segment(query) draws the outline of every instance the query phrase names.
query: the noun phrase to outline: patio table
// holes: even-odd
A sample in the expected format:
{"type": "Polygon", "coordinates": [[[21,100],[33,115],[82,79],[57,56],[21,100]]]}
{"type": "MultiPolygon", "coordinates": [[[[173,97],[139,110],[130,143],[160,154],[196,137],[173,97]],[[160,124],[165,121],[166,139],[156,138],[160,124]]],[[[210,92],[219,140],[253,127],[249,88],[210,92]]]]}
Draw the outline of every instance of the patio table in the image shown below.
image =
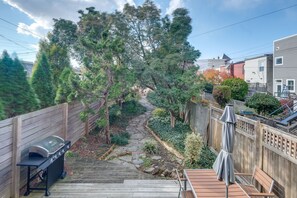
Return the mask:
{"type": "MultiPolygon", "coordinates": [[[[184,174],[192,190],[195,197],[204,198],[225,198],[225,194],[226,190],[225,182],[217,180],[217,176],[214,170],[210,169],[184,169],[184,174]]],[[[229,198],[240,198],[249,197],[237,183],[234,184],[229,186],[229,198]]]]}

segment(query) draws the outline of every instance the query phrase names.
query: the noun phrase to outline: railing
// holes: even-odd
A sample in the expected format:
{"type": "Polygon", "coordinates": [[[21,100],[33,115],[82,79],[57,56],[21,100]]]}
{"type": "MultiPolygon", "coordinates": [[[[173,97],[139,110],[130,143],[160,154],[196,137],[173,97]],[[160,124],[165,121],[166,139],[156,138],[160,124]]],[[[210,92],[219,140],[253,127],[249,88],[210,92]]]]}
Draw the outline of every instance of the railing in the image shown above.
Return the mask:
{"type": "Polygon", "coordinates": [[[256,137],[256,131],[255,133],[256,127],[256,121],[249,119],[246,118],[242,116],[237,116],[236,131],[247,135],[249,137],[253,139],[257,138],[256,137]]]}
{"type": "Polygon", "coordinates": [[[270,149],[286,158],[294,163],[297,163],[297,138],[293,136],[277,130],[268,126],[265,125],[263,128],[263,137],[262,142],[264,146],[270,149]]]}
{"type": "Polygon", "coordinates": [[[210,114],[212,118],[214,118],[218,119],[222,116],[223,110],[212,106],[211,109],[211,113],[210,114]]]}

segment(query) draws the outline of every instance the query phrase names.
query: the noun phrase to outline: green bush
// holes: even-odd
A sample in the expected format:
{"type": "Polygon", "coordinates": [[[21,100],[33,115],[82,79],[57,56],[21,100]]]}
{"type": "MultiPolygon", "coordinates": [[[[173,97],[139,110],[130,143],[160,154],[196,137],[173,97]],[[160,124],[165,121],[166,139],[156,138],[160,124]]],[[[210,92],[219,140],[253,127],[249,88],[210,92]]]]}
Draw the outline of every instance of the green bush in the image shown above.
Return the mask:
{"type": "Polygon", "coordinates": [[[116,120],[121,114],[121,110],[119,105],[112,105],[109,110],[109,118],[110,124],[113,124],[116,120]]]}
{"type": "Polygon", "coordinates": [[[143,114],[146,110],[146,108],[142,106],[139,102],[134,100],[129,100],[131,101],[124,102],[122,106],[122,113],[125,115],[131,116],[143,114]]]}
{"type": "Polygon", "coordinates": [[[273,96],[262,93],[256,93],[246,102],[246,106],[253,108],[257,111],[258,114],[268,114],[279,108],[281,105],[281,103],[274,97],[273,96]]]}
{"type": "Polygon", "coordinates": [[[155,109],[154,109],[152,113],[153,117],[164,117],[168,116],[168,114],[165,109],[161,108],[157,108],[155,109]]]}
{"type": "Polygon", "coordinates": [[[158,147],[156,141],[152,140],[149,140],[145,142],[144,145],[143,149],[146,153],[153,154],[157,154],[158,152],[158,147]]]}
{"type": "Polygon", "coordinates": [[[192,134],[188,134],[185,140],[185,160],[191,164],[197,163],[198,162],[200,158],[201,152],[203,145],[203,141],[200,135],[199,134],[191,133],[192,134]]]}
{"type": "Polygon", "coordinates": [[[244,101],[246,94],[247,96],[248,90],[248,83],[247,83],[243,80],[239,78],[230,78],[225,80],[220,84],[224,86],[229,86],[231,90],[231,97],[232,99],[244,101]]]}
{"type": "Polygon", "coordinates": [[[111,134],[111,143],[114,144],[121,146],[127,145],[128,143],[128,139],[130,138],[130,134],[126,132],[122,133],[116,134],[111,134]]]}
{"type": "Polygon", "coordinates": [[[216,158],[216,156],[208,147],[204,145],[202,148],[199,160],[195,163],[192,164],[188,161],[186,161],[186,168],[190,168],[207,169],[212,169],[213,164],[216,158]]]}
{"type": "Polygon", "coordinates": [[[216,86],[213,91],[213,96],[217,103],[222,107],[223,107],[230,101],[231,97],[231,90],[229,86],[216,86]]]}
{"type": "Polygon", "coordinates": [[[183,153],[185,148],[184,141],[188,133],[191,133],[191,129],[190,129],[189,125],[186,124],[178,120],[177,119],[176,124],[174,128],[173,129],[170,125],[170,117],[160,118],[162,117],[154,117],[150,119],[148,124],[149,126],[161,139],[162,140],[167,142],[174,146],[179,152],[183,153]]]}
{"type": "Polygon", "coordinates": [[[207,82],[206,84],[205,82],[204,88],[204,92],[208,93],[212,93],[213,91],[213,84],[209,82],[207,82]]]}

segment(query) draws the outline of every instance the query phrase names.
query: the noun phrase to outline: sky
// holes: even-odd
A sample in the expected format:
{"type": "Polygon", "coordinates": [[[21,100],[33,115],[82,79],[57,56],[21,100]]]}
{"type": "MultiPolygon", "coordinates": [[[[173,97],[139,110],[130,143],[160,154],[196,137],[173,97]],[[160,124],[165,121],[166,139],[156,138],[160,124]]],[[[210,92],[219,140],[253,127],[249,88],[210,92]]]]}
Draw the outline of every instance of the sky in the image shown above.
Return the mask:
{"type": "MultiPolygon", "coordinates": [[[[183,7],[188,9],[191,17],[193,29],[188,41],[197,49],[202,53],[200,59],[216,58],[224,53],[230,57],[234,62],[266,53],[272,53],[273,45],[274,40],[291,35],[297,34],[297,0],[153,0],[162,11],[163,17],[166,14],[171,15],[176,8],[183,7]],[[287,9],[282,8],[292,7],[287,9]]],[[[93,6],[98,10],[103,11],[112,12],[116,9],[121,10],[126,2],[127,3],[134,5],[141,5],[145,0],[0,0],[0,51],[6,50],[10,53],[16,52],[21,60],[35,61],[38,44],[39,39],[45,36],[48,31],[51,31],[53,23],[52,18],[63,18],[78,21],[78,10],[93,6]]]]}

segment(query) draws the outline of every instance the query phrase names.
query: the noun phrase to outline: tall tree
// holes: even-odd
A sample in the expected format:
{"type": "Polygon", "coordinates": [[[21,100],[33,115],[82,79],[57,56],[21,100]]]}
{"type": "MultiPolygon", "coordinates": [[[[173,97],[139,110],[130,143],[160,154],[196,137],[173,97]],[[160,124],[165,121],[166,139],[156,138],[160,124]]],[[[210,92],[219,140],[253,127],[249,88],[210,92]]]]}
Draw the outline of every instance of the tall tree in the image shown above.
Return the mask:
{"type": "Polygon", "coordinates": [[[42,53],[38,55],[38,59],[35,65],[34,65],[32,77],[31,82],[31,84],[40,101],[41,108],[45,108],[54,105],[54,100],[55,96],[53,83],[52,80],[52,75],[48,62],[47,58],[45,54],[46,53],[42,53]]]}
{"type": "Polygon", "coordinates": [[[0,101],[0,120],[2,120],[6,118],[6,113],[5,115],[4,107],[1,100],[0,101]]]}
{"type": "Polygon", "coordinates": [[[58,87],[56,94],[55,101],[56,104],[67,102],[70,102],[74,100],[78,97],[78,93],[80,88],[79,82],[80,80],[77,74],[71,68],[67,67],[65,67],[60,77],[58,87]]]}
{"type": "Polygon", "coordinates": [[[187,102],[194,96],[199,97],[201,88],[201,80],[196,74],[198,68],[194,67],[194,60],[200,56],[200,52],[192,47],[187,40],[188,37],[192,30],[191,24],[191,20],[186,9],[179,8],[174,11],[172,20],[167,16],[160,18],[160,11],[151,0],[146,0],[144,4],[135,8],[134,6],[126,5],[122,14],[117,12],[119,24],[125,23],[126,25],[119,26],[121,31],[118,33],[127,39],[126,48],[129,52],[130,61],[132,66],[136,72],[141,85],[150,88],[155,91],[155,99],[157,104],[170,112],[171,118],[171,126],[174,127],[176,117],[184,112],[187,102]]]}
{"type": "Polygon", "coordinates": [[[76,50],[84,64],[85,68],[85,74],[82,82],[83,102],[87,108],[92,102],[93,102],[101,98],[104,100],[104,109],[95,113],[101,113],[102,116],[99,122],[100,126],[105,128],[106,143],[110,143],[109,109],[109,104],[120,98],[127,87],[125,79],[131,80],[131,73],[122,60],[122,54],[124,50],[124,42],[114,34],[113,27],[113,16],[104,12],[101,13],[92,8],[87,8],[87,13],[80,11],[81,16],[78,25],[79,33],[77,35],[79,42],[76,46],[76,50]]]}
{"type": "Polygon", "coordinates": [[[2,104],[4,108],[5,113],[7,117],[12,117],[21,114],[29,112],[35,110],[39,107],[38,101],[36,95],[30,85],[26,78],[26,74],[22,65],[16,57],[13,61],[10,57],[6,51],[4,51],[0,60],[0,100],[2,100],[2,104]]]}

